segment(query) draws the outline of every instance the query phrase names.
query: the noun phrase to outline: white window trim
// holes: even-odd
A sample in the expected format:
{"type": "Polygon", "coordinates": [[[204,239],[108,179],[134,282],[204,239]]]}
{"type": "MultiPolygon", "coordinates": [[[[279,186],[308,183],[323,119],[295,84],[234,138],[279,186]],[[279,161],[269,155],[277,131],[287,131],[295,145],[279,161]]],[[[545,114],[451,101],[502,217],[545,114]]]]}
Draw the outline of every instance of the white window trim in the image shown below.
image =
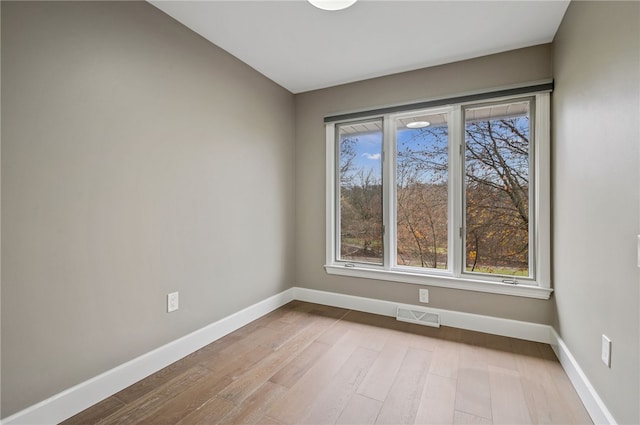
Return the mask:
{"type": "MultiPolygon", "coordinates": [[[[542,299],[548,299],[552,292],[550,270],[550,92],[528,93],[535,98],[534,143],[534,165],[536,206],[533,241],[535,253],[535,281],[522,279],[517,285],[500,282],[504,277],[493,279],[485,275],[476,276],[461,272],[462,239],[449,223],[449,270],[422,270],[394,265],[395,255],[390,248],[391,237],[395,237],[395,230],[387,229],[384,235],[385,252],[383,266],[352,262],[336,261],[337,234],[336,223],[336,146],[335,131],[336,123],[330,122],[326,124],[326,258],[325,269],[328,274],[415,284],[542,299]]],[[[461,139],[462,104],[451,105],[451,133],[449,178],[451,183],[449,193],[449,208],[460,221],[462,216],[461,172],[462,160],[457,153],[461,139]]],[[[394,185],[384,184],[383,191],[385,224],[394,222],[394,185]]],[[[385,145],[382,152],[390,151],[394,142],[393,129],[389,122],[400,113],[384,114],[385,145]]],[[[394,166],[383,154],[383,181],[394,181],[394,166]]],[[[500,101],[523,98],[528,95],[517,95],[492,100],[500,101]]],[[[431,109],[445,109],[439,106],[431,109]]]]}

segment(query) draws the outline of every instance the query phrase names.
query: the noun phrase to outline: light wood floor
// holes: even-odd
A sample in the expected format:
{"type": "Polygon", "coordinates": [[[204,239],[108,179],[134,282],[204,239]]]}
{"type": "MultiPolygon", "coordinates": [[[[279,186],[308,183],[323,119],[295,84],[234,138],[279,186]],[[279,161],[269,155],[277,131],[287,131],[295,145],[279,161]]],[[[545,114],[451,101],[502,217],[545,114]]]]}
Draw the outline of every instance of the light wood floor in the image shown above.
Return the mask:
{"type": "Polygon", "coordinates": [[[270,425],[307,424],[583,424],[592,422],[552,351],[548,345],[445,327],[439,329],[403,323],[391,318],[300,302],[293,302],[219,340],[65,421],[64,425],[115,424],[266,424],[270,425]]]}

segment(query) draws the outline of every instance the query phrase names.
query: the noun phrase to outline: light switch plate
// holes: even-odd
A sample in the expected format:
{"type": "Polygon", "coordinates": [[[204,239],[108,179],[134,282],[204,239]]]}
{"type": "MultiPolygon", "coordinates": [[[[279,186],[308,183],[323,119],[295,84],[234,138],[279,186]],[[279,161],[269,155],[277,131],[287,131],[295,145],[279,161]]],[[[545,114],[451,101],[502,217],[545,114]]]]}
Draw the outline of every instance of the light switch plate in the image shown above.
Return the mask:
{"type": "Polygon", "coordinates": [[[603,363],[609,367],[611,367],[611,341],[607,336],[603,334],[602,337],[602,349],[601,358],[603,363]]]}

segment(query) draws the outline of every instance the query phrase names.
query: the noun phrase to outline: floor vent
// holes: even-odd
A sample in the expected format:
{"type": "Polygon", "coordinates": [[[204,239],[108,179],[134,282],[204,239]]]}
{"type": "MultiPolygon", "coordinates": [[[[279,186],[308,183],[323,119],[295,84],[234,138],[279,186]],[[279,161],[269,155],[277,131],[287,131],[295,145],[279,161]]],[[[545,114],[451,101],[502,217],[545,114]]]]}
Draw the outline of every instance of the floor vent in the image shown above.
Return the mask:
{"type": "Polygon", "coordinates": [[[440,327],[440,318],[439,314],[411,307],[398,306],[397,311],[396,319],[400,321],[435,327],[440,327]]]}

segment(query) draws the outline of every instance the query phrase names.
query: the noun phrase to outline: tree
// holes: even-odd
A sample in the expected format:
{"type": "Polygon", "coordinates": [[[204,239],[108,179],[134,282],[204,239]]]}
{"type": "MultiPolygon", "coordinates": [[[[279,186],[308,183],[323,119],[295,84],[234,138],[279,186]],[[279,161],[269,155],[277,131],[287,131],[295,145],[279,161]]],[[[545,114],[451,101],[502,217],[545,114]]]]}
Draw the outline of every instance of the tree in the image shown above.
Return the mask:
{"type": "Polygon", "coordinates": [[[341,258],[346,259],[379,262],[383,254],[382,195],[382,189],[380,177],[373,170],[355,166],[357,138],[348,137],[341,140],[340,145],[340,210],[341,232],[341,258]]]}
{"type": "Polygon", "coordinates": [[[529,236],[529,116],[520,116],[511,118],[475,121],[467,123],[465,127],[466,142],[465,167],[467,258],[467,269],[471,271],[485,271],[492,272],[495,267],[511,269],[515,271],[528,271],[529,236]]]}
{"type": "Polygon", "coordinates": [[[447,183],[448,165],[448,130],[447,125],[408,131],[402,141],[398,143],[397,168],[397,255],[399,264],[432,268],[447,268],[448,218],[448,187],[447,183]]]}
{"type": "Polygon", "coordinates": [[[348,185],[352,179],[351,173],[353,166],[353,162],[356,155],[356,151],[355,147],[357,142],[356,138],[349,137],[341,140],[340,145],[340,168],[339,172],[341,185],[348,185]]]}

